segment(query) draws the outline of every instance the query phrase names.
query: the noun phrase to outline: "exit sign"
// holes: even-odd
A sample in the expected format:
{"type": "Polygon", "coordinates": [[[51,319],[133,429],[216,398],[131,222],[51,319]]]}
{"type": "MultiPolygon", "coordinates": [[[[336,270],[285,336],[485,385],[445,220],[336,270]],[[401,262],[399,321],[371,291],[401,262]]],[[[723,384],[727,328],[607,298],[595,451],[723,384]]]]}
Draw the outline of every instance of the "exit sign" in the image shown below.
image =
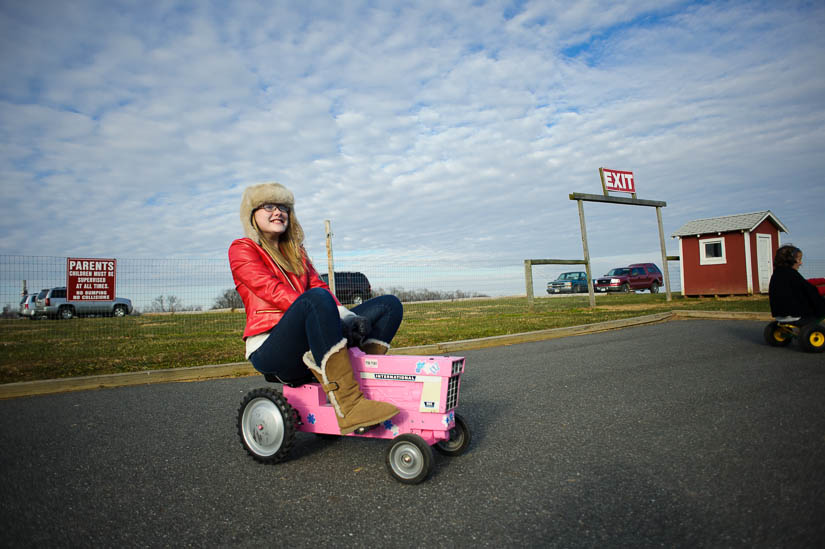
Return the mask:
{"type": "Polygon", "coordinates": [[[633,171],[624,171],[601,168],[599,170],[603,186],[605,191],[621,192],[635,194],[636,192],[633,171]]]}

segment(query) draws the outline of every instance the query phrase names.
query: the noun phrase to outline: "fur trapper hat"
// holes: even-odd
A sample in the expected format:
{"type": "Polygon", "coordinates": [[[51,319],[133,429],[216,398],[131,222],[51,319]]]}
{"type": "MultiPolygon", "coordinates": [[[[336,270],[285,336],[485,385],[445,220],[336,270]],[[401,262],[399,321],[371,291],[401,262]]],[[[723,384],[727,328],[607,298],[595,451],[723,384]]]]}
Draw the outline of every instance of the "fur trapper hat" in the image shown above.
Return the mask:
{"type": "Polygon", "coordinates": [[[281,184],[274,182],[269,182],[250,186],[245,189],[242,198],[240,209],[240,217],[245,236],[259,243],[259,236],[252,223],[252,216],[254,211],[265,203],[283,204],[288,205],[291,209],[294,205],[294,196],[292,192],[281,184]]]}

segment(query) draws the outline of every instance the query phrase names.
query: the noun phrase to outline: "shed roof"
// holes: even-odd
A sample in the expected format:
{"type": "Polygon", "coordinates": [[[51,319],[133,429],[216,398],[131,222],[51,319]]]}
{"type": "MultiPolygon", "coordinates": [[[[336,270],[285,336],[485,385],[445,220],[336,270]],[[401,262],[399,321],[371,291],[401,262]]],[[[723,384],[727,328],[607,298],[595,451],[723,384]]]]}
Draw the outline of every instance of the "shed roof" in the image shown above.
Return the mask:
{"type": "Polygon", "coordinates": [[[736,231],[750,231],[754,229],[767,218],[771,219],[781,232],[788,232],[787,229],[775,215],[770,210],[743,214],[703,219],[691,221],[685,224],[670,236],[677,237],[736,231]]]}

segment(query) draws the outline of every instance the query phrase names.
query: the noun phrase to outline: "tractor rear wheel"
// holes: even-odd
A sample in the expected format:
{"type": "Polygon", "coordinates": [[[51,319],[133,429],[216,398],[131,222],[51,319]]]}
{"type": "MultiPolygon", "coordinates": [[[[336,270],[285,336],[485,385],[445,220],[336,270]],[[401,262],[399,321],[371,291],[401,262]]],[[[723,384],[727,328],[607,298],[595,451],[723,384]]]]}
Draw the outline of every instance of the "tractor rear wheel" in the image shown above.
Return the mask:
{"type": "Polygon", "coordinates": [[[787,331],[787,329],[783,329],[778,322],[774,321],[766,326],[763,333],[766,343],[771,346],[776,347],[783,347],[789,345],[792,340],[792,334],[787,331]]]}

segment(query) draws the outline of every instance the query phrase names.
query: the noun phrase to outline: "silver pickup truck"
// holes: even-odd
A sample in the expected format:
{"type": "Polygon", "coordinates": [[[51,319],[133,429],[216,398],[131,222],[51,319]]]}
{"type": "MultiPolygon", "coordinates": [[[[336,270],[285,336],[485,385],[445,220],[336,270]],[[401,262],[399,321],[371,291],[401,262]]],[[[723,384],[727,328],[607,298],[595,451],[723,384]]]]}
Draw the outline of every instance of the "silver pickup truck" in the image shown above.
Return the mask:
{"type": "Polygon", "coordinates": [[[123,317],[132,312],[133,308],[130,299],[116,298],[110,301],[68,301],[66,287],[57,287],[43,290],[37,295],[35,302],[35,317],[70,319],[75,316],[92,315],[123,317]]]}

